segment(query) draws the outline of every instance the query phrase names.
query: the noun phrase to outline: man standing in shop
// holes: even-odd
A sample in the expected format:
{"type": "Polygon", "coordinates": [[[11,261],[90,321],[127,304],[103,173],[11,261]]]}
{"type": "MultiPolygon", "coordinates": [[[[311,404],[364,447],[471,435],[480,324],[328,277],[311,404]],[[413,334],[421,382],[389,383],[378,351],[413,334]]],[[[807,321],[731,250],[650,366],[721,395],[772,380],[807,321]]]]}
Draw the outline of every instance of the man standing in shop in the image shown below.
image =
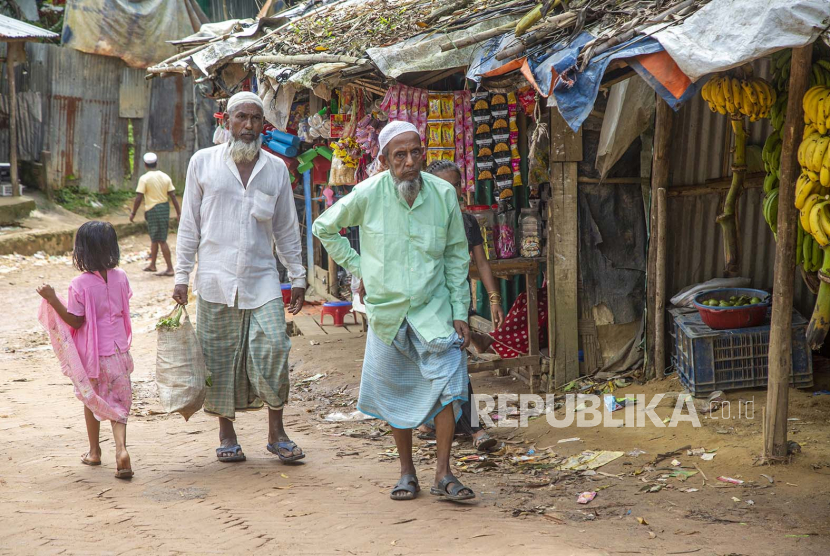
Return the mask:
{"type": "Polygon", "coordinates": [[[175,188],[169,176],[164,172],[157,170],[157,154],[148,151],[143,158],[145,167],[148,171],[138,180],[137,193],[130,219],[133,222],[141,203],[145,203],[145,217],[151,241],[150,264],[143,271],[156,272],[156,261],[160,248],[166,264],[166,270],[156,275],[161,276],[174,276],[170,249],[167,242],[169,228],[170,202],[175,209],[178,217],[181,218],[181,209],[175,193],[175,188]]]}
{"type": "Polygon", "coordinates": [[[412,429],[434,418],[436,428],[437,454],[435,481],[429,492],[456,501],[473,499],[476,494],[453,475],[448,464],[456,421],[461,415],[460,404],[468,398],[465,348],[469,343],[468,312],[471,294],[466,280],[470,261],[462,216],[453,186],[441,179],[421,171],[425,152],[417,128],[408,122],[390,122],[379,135],[380,162],[389,169],[366,180],[321,215],[312,227],[333,260],[364,281],[365,299],[369,324],[357,409],[390,423],[401,462],[401,478],[389,494],[393,500],[413,500],[420,489],[412,457],[412,429]],[[357,253],[339,231],[359,225],[361,253],[357,253]]]}

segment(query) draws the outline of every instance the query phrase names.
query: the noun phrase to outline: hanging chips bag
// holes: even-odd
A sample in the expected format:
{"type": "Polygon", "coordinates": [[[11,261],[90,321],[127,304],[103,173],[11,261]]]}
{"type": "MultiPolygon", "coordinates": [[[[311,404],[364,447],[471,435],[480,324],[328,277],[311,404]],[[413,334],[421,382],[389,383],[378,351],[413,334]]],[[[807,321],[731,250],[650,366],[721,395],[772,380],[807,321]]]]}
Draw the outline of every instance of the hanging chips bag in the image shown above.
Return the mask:
{"type": "Polygon", "coordinates": [[[441,96],[437,94],[428,94],[428,120],[436,120],[441,119],[441,96]]]}
{"type": "Polygon", "coordinates": [[[429,97],[428,91],[421,88],[418,92],[418,118],[417,125],[421,137],[422,143],[426,143],[426,135],[428,115],[429,97]]]}
{"type": "Polygon", "coordinates": [[[441,96],[441,118],[449,120],[455,118],[453,95],[451,94],[445,94],[441,96]]]}
{"type": "Polygon", "coordinates": [[[427,133],[428,145],[426,145],[430,148],[440,148],[442,145],[442,126],[441,122],[429,122],[427,127],[428,127],[427,133]]]}
{"type": "Polygon", "coordinates": [[[447,161],[455,162],[456,158],[456,156],[455,158],[456,153],[454,149],[443,149],[442,152],[442,160],[447,161]]]}
{"type": "Polygon", "coordinates": [[[433,162],[443,159],[442,153],[443,154],[441,149],[437,149],[429,148],[426,154],[426,161],[427,167],[433,162]]]}
{"type": "MultiPolygon", "coordinates": [[[[397,86],[390,90],[391,94],[389,102],[389,107],[387,111],[390,121],[398,120],[401,87],[397,86]]],[[[405,94],[404,99],[405,101],[405,94]]]]}
{"type": "Polygon", "coordinates": [[[452,121],[448,121],[441,124],[441,146],[445,148],[450,148],[455,146],[455,123],[452,121]]]}

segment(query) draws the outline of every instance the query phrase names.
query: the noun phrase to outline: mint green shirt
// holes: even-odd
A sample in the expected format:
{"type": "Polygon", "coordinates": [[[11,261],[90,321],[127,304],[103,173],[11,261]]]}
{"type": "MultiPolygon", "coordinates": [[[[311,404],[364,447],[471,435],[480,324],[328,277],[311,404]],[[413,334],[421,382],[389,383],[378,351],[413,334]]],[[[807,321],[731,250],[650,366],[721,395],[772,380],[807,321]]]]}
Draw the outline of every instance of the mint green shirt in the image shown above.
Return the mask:
{"type": "Polygon", "coordinates": [[[370,326],[375,334],[387,344],[391,344],[405,318],[426,341],[448,337],[454,332],[453,320],[467,321],[470,302],[470,291],[467,281],[469,256],[462,216],[454,187],[431,174],[422,173],[422,188],[411,208],[399,195],[390,174],[386,171],[364,181],[322,214],[313,224],[313,232],[336,262],[363,280],[366,292],[365,303],[370,326]],[[339,234],[342,228],[360,226],[360,255],[352,248],[347,239],[339,234]]]}

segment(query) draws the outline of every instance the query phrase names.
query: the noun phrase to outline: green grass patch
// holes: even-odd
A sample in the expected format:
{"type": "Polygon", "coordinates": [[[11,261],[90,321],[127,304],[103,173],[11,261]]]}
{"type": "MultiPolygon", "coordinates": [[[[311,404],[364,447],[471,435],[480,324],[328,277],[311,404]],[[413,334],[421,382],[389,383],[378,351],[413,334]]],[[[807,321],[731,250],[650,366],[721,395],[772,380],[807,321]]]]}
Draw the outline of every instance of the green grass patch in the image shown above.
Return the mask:
{"type": "Polygon", "coordinates": [[[125,203],[134,198],[134,193],[130,190],[116,190],[105,193],[98,193],[74,186],[68,186],[58,190],[55,194],[55,201],[65,209],[82,215],[91,218],[104,216],[116,209],[122,208],[125,203]]]}

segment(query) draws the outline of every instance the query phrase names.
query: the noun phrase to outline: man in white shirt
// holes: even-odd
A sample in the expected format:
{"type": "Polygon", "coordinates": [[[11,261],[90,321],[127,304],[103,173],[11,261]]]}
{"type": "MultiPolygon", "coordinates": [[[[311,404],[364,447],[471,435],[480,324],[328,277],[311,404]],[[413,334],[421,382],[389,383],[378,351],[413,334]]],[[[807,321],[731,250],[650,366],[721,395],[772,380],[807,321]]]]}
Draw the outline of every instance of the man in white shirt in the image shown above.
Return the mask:
{"type": "Polygon", "coordinates": [[[190,160],[187,176],[177,242],[177,259],[173,299],[182,304],[187,304],[189,277],[198,259],[194,288],[197,294],[197,333],[212,380],[204,405],[205,412],[219,417],[220,447],[215,451],[221,462],[245,461],[245,457],[237,440],[233,424],[236,412],[268,407],[269,429],[267,449],[284,461],[297,461],[306,455],[287,435],[283,427],[282,411],[289,394],[288,357],[290,342],[287,335],[279,277],[272,249],[272,237],[292,285],[290,312],[297,315],[304,304],[306,273],[301,263],[301,242],[298,220],[287,168],[281,160],[261,149],[261,133],[263,126],[263,103],[254,93],[243,92],[229,98],[225,116],[229,120],[232,139],[227,143],[198,151],[190,160]]]}

